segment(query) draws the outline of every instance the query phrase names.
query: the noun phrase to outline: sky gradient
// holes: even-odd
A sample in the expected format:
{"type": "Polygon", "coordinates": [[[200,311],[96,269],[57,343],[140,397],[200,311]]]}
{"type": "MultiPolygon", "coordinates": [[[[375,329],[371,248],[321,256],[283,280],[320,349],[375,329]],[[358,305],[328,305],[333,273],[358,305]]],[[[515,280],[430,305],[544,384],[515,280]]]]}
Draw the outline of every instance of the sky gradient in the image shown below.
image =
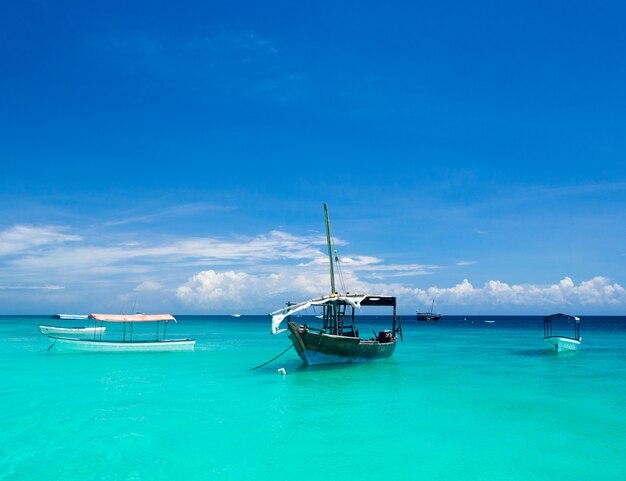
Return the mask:
{"type": "Polygon", "coordinates": [[[288,2],[85,2],[5,1],[0,6],[0,313],[129,311],[137,301],[144,312],[205,313],[265,313],[291,302],[328,292],[323,233],[323,202],[328,203],[349,290],[397,294],[403,314],[424,309],[434,297],[443,314],[538,314],[561,311],[583,314],[623,314],[626,310],[626,66],[626,6],[621,2],[525,2],[513,5],[500,2],[288,2]]]}

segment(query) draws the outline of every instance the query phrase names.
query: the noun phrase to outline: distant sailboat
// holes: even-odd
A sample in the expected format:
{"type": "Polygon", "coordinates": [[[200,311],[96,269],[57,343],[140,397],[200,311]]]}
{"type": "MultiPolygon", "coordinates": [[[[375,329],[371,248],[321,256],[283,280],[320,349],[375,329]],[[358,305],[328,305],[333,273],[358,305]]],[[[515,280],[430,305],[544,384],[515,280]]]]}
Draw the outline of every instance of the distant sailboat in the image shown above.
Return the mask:
{"type": "Polygon", "coordinates": [[[441,314],[437,313],[434,312],[434,298],[432,301],[431,308],[430,312],[417,312],[416,316],[418,321],[437,321],[441,318],[441,314]]]}

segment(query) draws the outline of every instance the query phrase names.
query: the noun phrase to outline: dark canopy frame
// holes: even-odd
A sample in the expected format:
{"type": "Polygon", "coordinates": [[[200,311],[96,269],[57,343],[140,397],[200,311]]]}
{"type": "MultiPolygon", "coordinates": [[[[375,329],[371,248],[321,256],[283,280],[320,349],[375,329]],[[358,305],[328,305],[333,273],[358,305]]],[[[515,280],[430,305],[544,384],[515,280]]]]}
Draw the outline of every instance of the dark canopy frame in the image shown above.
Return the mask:
{"type": "Polygon", "coordinates": [[[553,337],[552,322],[554,320],[574,320],[574,337],[562,336],[558,336],[580,341],[580,318],[578,317],[562,313],[557,313],[550,315],[544,317],[544,339],[546,338],[553,337]]]}

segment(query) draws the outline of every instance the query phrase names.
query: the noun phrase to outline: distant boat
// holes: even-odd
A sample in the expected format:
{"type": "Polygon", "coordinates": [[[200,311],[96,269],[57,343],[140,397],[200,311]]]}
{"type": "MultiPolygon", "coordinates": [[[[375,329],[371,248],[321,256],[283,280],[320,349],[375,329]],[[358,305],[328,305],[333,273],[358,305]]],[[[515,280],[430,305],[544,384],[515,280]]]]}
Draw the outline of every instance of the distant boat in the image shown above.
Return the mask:
{"type": "Polygon", "coordinates": [[[232,317],[238,318],[241,317],[241,314],[235,313],[236,314],[231,314],[231,318],[232,317]]]}
{"type": "Polygon", "coordinates": [[[107,328],[103,326],[96,327],[95,324],[91,327],[85,324],[88,319],[88,315],[61,314],[57,314],[51,317],[53,318],[63,320],[80,320],[84,321],[84,326],[73,326],[69,327],[44,325],[39,325],[39,328],[42,333],[46,335],[53,334],[66,335],[70,334],[77,335],[81,335],[102,334],[107,328]]]}
{"type": "Polygon", "coordinates": [[[86,320],[88,319],[88,315],[84,315],[66,314],[56,314],[52,316],[52,318],[64,320],[86,320]]]}
{"type": "Polygon", "coordinates": [[[437,321],[441,318],[441,314],[437,313],[434,312],[434,299],[433,299],[430,312],[417,312],[416,315],[418,321],[437,321]]]}
{"type": "Polygon", "coordinates": [[[495,320],[484,320],[485,323],[491,323],[489,324],[495,323],[495,320]]]}
{"type": "Polygon", "coordinates": [[[330,266],[330,295],[295,304],[288,303],[286,307],[271,313],[272,319],[272,335],[289,330],[289,336],[297,353],[304,363],[309,365],[329,363],[349,363],[390,357],[395,351],[398,335],[402,338],[401,320],[396,316],[396,298],[391,296],[338,293],[335,288],[334,269],[336,265],[341,275],[338,255],[333,256],[327,205],[324,204],[327,243],[330,266]],[[391,329],[382,330],[369,338],[361,338],[355,322],[355,310],[365,306],[383,306],[392,308],[392,320],[391,329]],[[304,324],[299,324],[291,320],[293,316],[311,307],[322,307],[322,328],[314,328],[304,324]],[[287,329],[279,329],[280,324],[287,319],[287,329]]]}
{"type": "Polygon", "coordinates": [[[46,335],[53,334],[69,334],[82,335],[99,334],[103,333],[107,328],[103,326],[85,327],[63,327],[55,326],[39,325],[39,328],[42,333],[46,335]]]}
{"type": "Polygon", "coordinates": [[[544,342],[552,349],[556,351],[572,350],[576,350],[581,346],[582,338],[580,334],[580,318],[575,316],[560,313],[544,316],[544,342]],[[561,320],[574,321],[574,337],[553,335],[552,324],[553,320],[561,320]]]}
{"type": "Polygon", "coordinates": [[[48,335],[54,342],[52,346],[59,350],[78,351],[90,351],[94,352],[109,351],[170,351],[193,350],[196,341],[192,339],[183,339],[165,340],[168,321],[177,322],[175,318],[169,314],[149,315],[138,314],[134,315],[90,314],[89,318],[97,322],[105,322],[124,323],[123,340],[104,340],[96,337],[94,333],[93,339],[61,337],[48,335]],[[133,340],[133,325],[139,322],[157,322],[156,339],[152,340],[133,340]],[[162,337],[159,331],[159,324],[162,320],[164,324],[162,337]],[[129,338],[127,341],[127,323],[129,327],[129,338]]]}

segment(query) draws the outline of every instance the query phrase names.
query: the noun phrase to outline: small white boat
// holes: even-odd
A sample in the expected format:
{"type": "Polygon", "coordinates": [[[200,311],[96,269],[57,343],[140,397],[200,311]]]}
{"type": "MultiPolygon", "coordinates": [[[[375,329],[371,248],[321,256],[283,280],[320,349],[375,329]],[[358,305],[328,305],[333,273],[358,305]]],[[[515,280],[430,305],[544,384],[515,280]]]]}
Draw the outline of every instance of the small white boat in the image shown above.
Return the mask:
{"type": "Polygon", "coordinates": [[[175,318],[169,314],[149,315],[140,314],[130,315],[100,314],[90,314],[89,318],[96,322],[112,322],[124,324],[123,339],[119,340],[105,340],[96,337],[95,332],[92,339],[57,336],[48,335],[53,342],[50,348],[66,351],[109,352],[179,351],[193,351],[196,341],[192,339],[181,339],[165,340],[168,321],[177,322],[175,318]],[[133,325],[139,322],[157,322],[156,339],[150,340],[133,340],[133,325]],[[164,324],[162,335],[159,331],[159,324],[162,320],[164,324]],[[129,339],[127,341],[127,330],[129,339]]]}
{"type": "Polygon", "coordinates": [[[103,333],[107,328],[103,326],[91,327],[61,327],[55,326],[39,325],[39,328],[42,333],[46,335],[53,334],[65,335],[70,334],[78,335],[99,334],[103,333]]]}
{"type": "Polygon", "coordinates": [[[552,349],[556,351],[570,351],[579,349],[582,342],[582,338],[580,335],[580,318],[562,313],[558,313],[544,317],[544,336],[543,341],[552,349]],[[552,320],[561,320],[574,321],[574,337],[561,336],[557,335],[553,335],[552,328],[552,320]]]}
{"type": "Polygon", "coordinates": [[[63,320],[86,320],[88,319],[88,315],[84,315],[66,314],[57,314],[51,317],[63,320]]]}
{"type": "Polygon", "coordinates": [[[495,320],[484,320],[485,323],[491,324],[495,323],[495,320]]]}
{"type": "Polygon", "coordinates": [[[241,317],[241,314],[235,313],[236,314],[231,314],[231,318],[232,317],[238,318],[241,317]]]}
{"type": "Polygon", "coordinates": [[[581,339],[579,340],[574,339],[566,337],[558,336],[549,336],[551,337],[544,338],[544,342],[550,346],[548,347],[557,351],[570,350],[577,350],[581,345],[581,339]]]}

